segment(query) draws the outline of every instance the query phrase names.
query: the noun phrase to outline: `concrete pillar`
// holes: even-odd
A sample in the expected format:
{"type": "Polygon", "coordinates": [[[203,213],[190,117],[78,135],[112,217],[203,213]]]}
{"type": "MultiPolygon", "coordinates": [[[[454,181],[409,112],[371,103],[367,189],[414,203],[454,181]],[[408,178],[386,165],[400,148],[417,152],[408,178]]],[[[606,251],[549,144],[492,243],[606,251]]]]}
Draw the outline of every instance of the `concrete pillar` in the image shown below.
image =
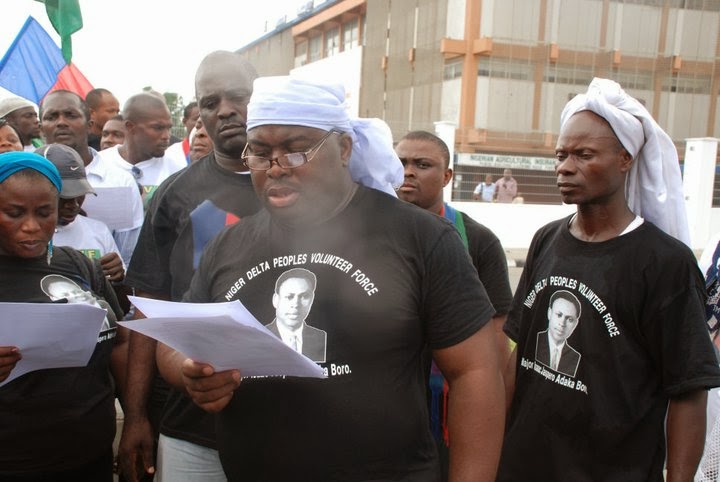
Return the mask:
{"type": "Polygon", "coordinates": [[[708,241],[710,234],[710,224],[714,181],[718,143],[718,138],[692,138],[686,140],[685,157],[683,175],[683,189],[688,219],[691,242],[691,246],[695,249],[702,249],[708,241]]]}
{"type": "MultiPolygon", "coordinates": [[[[445,142],[449,150],[450,167],[454,170],[454,153],[455,139],[456,123],[449,121],[440,121],[434,122],[435,128],[435,134],[445,142]]],[[[454,179],[443,188],[443,197],[445,202],[450,202],[452,199],[453,184],[456,183],[454,179]]]]}

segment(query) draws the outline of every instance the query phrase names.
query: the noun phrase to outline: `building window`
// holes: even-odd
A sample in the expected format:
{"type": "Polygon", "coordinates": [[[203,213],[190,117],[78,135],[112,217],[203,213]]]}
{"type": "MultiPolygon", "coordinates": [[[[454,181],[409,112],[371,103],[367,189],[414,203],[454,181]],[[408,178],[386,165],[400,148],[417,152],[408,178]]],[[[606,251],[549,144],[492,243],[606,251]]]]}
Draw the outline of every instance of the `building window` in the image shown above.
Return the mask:
{"type": "Polygon", "coordinates": [[[611,78],[620,84],[625,90],[629,89],[653,91],[653,72],[643,72],[621,71],[619,70],[612,73],[611,78]]]}
{"type": "Polygon", "coordinates": [[[321,59],[322,55],[322,37],[323,36],[319,35],[314,37],[309,40],[309,50],[308,57],[309,55],[308,61],[313,62],[321,59]]]}
{"type": "Polygon", "coordinates": [[[543,79],[544,82],[552,83],[588,86],[593,78],[593,72],[592,68],[579,66],[566,66],[556,65],[546,68],[543,79]]]}
{"type": "Polygon", "coordinates": [[[491,58],[481,58],[478,67],[478,76],[484,77],[499,78],[514,80],[532,80],[532,68],[531,64],[525,62],[513,61],[509,59],[491,58]]]}
{"type": "Polygon", "coordinates": [[[343,50],[349,50],[358,46],[359,34],[359,20],[356,18],[343,24],[343,50]]]}
{"type": "Polygon", "coordinates": [[[294,65],[296,68],[305,65],[307,62],[307,54],[308,42],[305,40],[295,44],[295,61],[294,65]]]}
{"type": "Polygon", "coordinates": [[[710,77],[701,75],[695,76],[688,76],[679,74],[663,79],[662,90],[666,92],[672,92],[694,94],[710,94],[711,81],[710,77]]]}
{"type": "Polygon", "coordinates": [[[462,57],[457,59],[453,59],[445,63],[443,79],[446,80],[451,80],[462,76],[463,65],[463,61],[462,57]]]}
{"type": "Polygon", "coordinates": [[[340,30],[338,26],[334,28],[329,30],[325,34],[325,56],[330,56],[338,54],[340,51],[340,30]]]}

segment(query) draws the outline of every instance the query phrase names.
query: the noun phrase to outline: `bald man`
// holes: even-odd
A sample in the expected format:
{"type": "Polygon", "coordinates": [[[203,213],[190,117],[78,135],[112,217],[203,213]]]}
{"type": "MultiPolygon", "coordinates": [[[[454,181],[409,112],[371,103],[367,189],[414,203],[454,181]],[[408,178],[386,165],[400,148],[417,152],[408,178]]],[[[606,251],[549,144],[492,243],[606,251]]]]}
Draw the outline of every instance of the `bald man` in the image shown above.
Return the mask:
{"type": "Polygon", "coordinates": [[[132,174],[140,187],[145,206],[159,185],[168,177],[186,166],[184,162],[165,156],[165,152],[170,143],[170,131],[172,124],[170,112],[162,96],[154,95],[150,93],[142,93],[130,97],[123,107],[122,115],[125,122],[126,135],[124,143],[100,152],[101,158],[109,160],[132,174]]]}
{"type": "MultiPolygon", "coordinates": [[[[179,301],[188,288],[204,247],[226,224],[255,213],[260,207],[248,171],[241,157],[247,139],[246,126],[247,105],[252,91],[252,82],[257,76],[254,67],[236,53],[217,51],[208,55],[198,67],[195,83],[201,118],[209,136],[215,144],[215,150],[169,178],[157,190],[149,207],[135,253],[129,267],[126,282],[134,287],[140,296],[179,301]]],[[[215,447],[214,417],[200,409],[181,391],[173,390],[160,415],[160,444],[157,470],[163,480],[184,481],[190,469],[205,481],[225,480],[215,447]],[[183,450],[193,454],[192,460],[182,456],[183,450]]],[[[137,333],[132,333],[130,344],[131,357],[129,375],[130,391],[126,409],[126,423],[119,452],[127,474],[135,470],[135,460],[142,458],[141,466],[150,471],[153,464],[149,428],[154,409],[152,401],[158,396],[151,395],[155,371],[155,341],[137,333]]]]}

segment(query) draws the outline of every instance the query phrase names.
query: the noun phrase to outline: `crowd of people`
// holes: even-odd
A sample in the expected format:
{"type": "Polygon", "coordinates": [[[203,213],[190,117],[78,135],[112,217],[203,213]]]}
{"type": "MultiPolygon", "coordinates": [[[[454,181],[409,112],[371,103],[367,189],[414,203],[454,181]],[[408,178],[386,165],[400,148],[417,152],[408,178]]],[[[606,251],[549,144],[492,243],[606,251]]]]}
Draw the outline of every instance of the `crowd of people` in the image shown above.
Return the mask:
{"type": "MultiPolygon", "coordinates": [[[[111,481],[115,469],[123,481],[462,481],[693,480],[704,453],[707,391],[720,386],[720,369],[711,339],[706,308],[717,302],[717,253],[712,259],[715,293],[708,300],[704,278],[689,247],[677,153],[672,142],[643,106],[610,80],[596,79],[563,109],[556,149],[557,186],[564,202],[578,206],[575,214],[542,227],[533,238],[520,282],[513,297],[503,245],[491,230],[443,200],[443,189],[453,177],[448,146],[432,132],[412,131],[395,140],[384,121],[350,116],[341,84],[294,76],[262,77],[238,54],[217,50],[203,59],[195,76],[196,100],[183,111],[187,137],[171,142],[171,116],[162,96],[149,92],[133,95],[122,106],[107,89],[96,89],[83,98],[69,91],[53,91],[36,107],[19,98],[0,100],[0,302],[91,305],[107,312],[87,366],[36,370],[13,377],[23,359],[35,356],[32,347],[0,345],[0,481],[111,481]],[[239,300],[279,341],[324,367],[327,378],[243,377],[243,367],[222,371],[116,323],[145,317],[127,301],[129,294],[173,302],[212,303],[239,300]],[[116,397],[125,413],[118,451],[113,454],[116,397]]],[[[519,194],[510,168],[501,179],[478,184],[474,197],[485,202],[512,202],[519,194]]]]}

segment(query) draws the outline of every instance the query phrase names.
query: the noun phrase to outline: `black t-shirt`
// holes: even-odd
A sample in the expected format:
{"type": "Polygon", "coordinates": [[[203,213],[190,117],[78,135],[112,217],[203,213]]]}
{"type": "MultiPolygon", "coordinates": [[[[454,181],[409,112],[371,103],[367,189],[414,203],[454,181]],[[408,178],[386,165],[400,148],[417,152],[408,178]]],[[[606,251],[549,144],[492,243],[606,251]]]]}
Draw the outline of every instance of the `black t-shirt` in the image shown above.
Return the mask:
{"type": "Polygon", "coordinates": [[[468,241],[468,250],[479,276],[496,311],[497,315],[506,314],[509,310],[512,299],[512,292],[509,281],[507,262],[504,250],[497,236],[489,229],[474,220],[465,213],[461,213],[465,228],[468,241]]]}
{"type": "Polygon", "coordinates": [[[537,232],[530,246],[527,260],[505,328],[508,335],[517,342],[516,388],[509,416],[497,481],[538,480],[571,481],[662,481],[665,455],[664,421],[669,399],[687,392],[720,385],[720,373],[704,321],[704,284],[694,257],[688,248],[647,221],[629,233],[604,242],[584,242],[570,235],[567,218],[549,224],[537,232]],[[561,299],[549,304],[552,294],[561,299]],[[557,321],[561,319],[569,321],[567,326],[557,321]]]}
{"type": "MultiPolygon", "coordinates": [[[[116,333],[116,319],[123,314],[108,282],[102,287],[110,304],[107,320],[109,327],[100,332],[97,345],[87,367],[46,369],[30,372],[0,387],[0,480],[5,475],[30,475],[34,473],[62,471],[81,466],[98,458],[110,450],[115,433],[114,383],[110,371],[110,357],[116,333]]],[[[79,251],[73,259],[66,253],[70,248],[56,248],[51,265],[47,264],[45,257],[30,259],[0,256],[0,302],[50,303],[51,299],[41,289],[41,279],[50,274],[62,275],[85,291],[101,291],[91,289],[90,262],[79,251]],[[88,268],[79,269],[78,262],[88,262],[88,268]]],[[[102,300],[101,307],[109,306],[102,300]]]]}
{"type": "Polygon", "coordinates": [[[325,368],[329,379],[285,378],[245,378],[228,406],[217,417],[218,449],[229,481],[303,480],[322,481],[398,480],[439,481],[436,449],[428,425],[426,390],[429,368],[429,350],[455,345],[478,331],[493,316],[493,309],[454,227],[442,218],[374,190],[361,187],[346,208],[332,219],[319,225],[293,229],[277,225],[265,210],[223,231],[208,246],[185,300],[192,302],[222,302],[239,299],[262,324],[271,324],[277,313],[273,303],[275,284],[281,274],[296,267],[312,272],[317,280],[307,324],[326,333],[325,368]]]}
{"type": "MultiPolygon", "coordinates": [[[[172,301],[179,301],[187,289],[205,246],[220,230],[242,218],[258,211],[260,205],[248,174],[238,174],[219,167],[212,153],[165,180],[153,195],[126,277],[126,284],[151,293],[169,296],[172,301]]],[[[202,410],[181,392],[170,388],[158,376],[153,393],[153,404],[164,404],[160,431],[166,435],[209,447],[215,447],[214,422],[212,415],[202,410]]]]}

